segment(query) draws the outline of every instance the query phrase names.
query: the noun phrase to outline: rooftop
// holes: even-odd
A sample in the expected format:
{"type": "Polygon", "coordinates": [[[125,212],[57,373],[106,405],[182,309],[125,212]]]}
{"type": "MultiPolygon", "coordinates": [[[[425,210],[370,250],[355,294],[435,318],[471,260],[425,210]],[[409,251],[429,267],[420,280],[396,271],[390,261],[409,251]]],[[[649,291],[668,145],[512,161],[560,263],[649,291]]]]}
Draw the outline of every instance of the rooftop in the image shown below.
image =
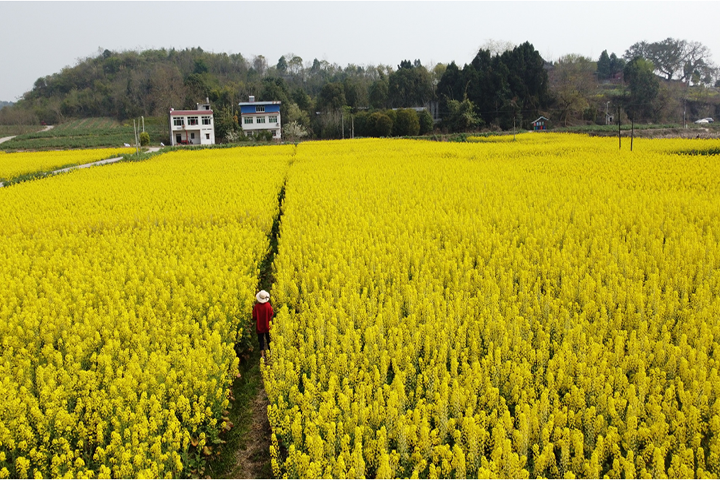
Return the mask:
{"type": "Polygon", "coordinates": [[[202,115],[213,114],[213,110],[177,110],[171,109],[170,111],[170,115],[202,115]]]}
{"type": "Polygon", "coordinates": [[[279,101],[257,101],[253,102],[241,102],[237,105],[241,106],[260,105],[279,105],[282,103],[279,101]]]}

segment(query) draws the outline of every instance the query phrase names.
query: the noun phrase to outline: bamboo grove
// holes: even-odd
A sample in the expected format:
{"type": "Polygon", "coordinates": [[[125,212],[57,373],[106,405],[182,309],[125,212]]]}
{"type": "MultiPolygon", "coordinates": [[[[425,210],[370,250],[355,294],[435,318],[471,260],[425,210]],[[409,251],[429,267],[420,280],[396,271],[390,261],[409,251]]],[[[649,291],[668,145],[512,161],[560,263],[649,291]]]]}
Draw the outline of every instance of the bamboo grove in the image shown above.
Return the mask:
{"type": "Polygon", "coordinates": [[[634,151],[618,150],[617,140],[558,134],[525,134],[512,137],[471,138],[468,143],[365,139],[270,147],[175,151],[144,161],[104,166],[0,189],[0,442],[0,477],[188,477],[223,441],[230,384],[237,371],[235,341],[247,346],[251,334],[250,312],[274,217],[282,213],[271,300],[275,308],[271,362],[262,365],[272,436],[271,456],[274,475],[291,478],[494,477],[718,477],[720,473],[720,382],[717,362],[720,338],[720,168],[716,162],[720,141],[636,139],[634,151]]]}
{"type": "Polygon", "coordinates": [[[273,467],[276,475],[291,478],[492,477],[717,477],[720,473],[720,381],[717,362],[720,333],[720,198],[717,157],[674,154],[680,151],[717,148],[718,142],[636,141],[635,152],[617,151],[617,141],[576,136],[530,134],[517,137],[478,139],[476,144],[439,144],[405,141],[364,141],[303,145],[289,174],[276,269],[275,303],[282,308],[275,322],[273,360],[264,370],[273,435],[273,467]]]}

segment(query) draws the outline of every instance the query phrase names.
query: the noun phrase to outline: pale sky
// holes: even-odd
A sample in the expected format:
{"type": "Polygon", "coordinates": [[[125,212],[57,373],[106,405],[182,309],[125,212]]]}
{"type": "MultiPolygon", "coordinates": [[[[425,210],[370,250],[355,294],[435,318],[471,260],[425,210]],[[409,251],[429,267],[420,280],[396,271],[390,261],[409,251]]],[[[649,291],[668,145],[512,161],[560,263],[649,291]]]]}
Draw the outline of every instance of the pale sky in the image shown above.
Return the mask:
{"type": "Polygon", "coordinates": [[[256,55],[265,55],[269,65],[275,65],[280,56],[293,52],[307,63],[316,58],[344,66],[350,63],[361,65],[389,64],[395,67],[404,59],[420,59],[424,65],[454,61],[460,66],[470,62],[481,45],[492,39],[518,44],[529,40],[546,60],[555,60],[564,54],[575,53],[597,59],[604,49],[621,56],[628,47],[639,41],[655,42],[669,37],[702,42],[712,51],[714,63],[720,64],[720,1],[569,2],[528,1],[398,2],[293,1],[217,2],[174,1],[150,2],[129,1],[119,2],[10,2],[0,1],[0,100],[15,101],[39,78],[76,64],[82,58],[98,55],[98,48],[120,51],[133,49],[201,47],[204,51],[238,53],[250,60],[256,55]]]}

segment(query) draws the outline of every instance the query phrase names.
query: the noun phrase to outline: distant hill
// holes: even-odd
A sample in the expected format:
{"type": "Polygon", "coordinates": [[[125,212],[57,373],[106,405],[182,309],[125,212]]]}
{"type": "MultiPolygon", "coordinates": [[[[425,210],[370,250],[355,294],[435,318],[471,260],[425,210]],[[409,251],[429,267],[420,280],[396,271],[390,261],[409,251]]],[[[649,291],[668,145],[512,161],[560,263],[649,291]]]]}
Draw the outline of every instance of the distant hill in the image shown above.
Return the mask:
{"type": "Polygon", "coordinates": [[[14,104],[13,102],[1,101],[0,102],[0,109],[4,108],[4,107],[13,105],[14,104]]]}
{"type": "Polygon", "coordinates": [[[249,95],[255,95],[258,100],[281,100],[285,110],[292,103],[299,103],[301,109],[313,114],[308,97],[315,98],[326,83],[343,81],[349,79],[359,106],[367,106],[367,92],[372,82],[379,78],[378,70],[391,71],[390,67],[358,67],[352,64],[346,68],[315,59],[311,68],[305,68],[302,58],[293,55],[286,60],[282,57],[276,65],[269,65],[262,55],[249,60],[238,54],[204,52],[200,47],[182,50],[168,49],[116,52],[106,50],[94,57],[84,59],[74,66],[64,68],[60,72],[37,79],[32,88],[11,110],[13,116],[28,117],[9,120],[10,110],[0,115],[0,123],[58,123],[71,118],[108,117],[123,120],[140,116],[165,116],[171,107],[177,109],[195,108],[195,104],[209,98],[216,111],[247,100],[249,95]],[[291,96],[299,88],[305,95],[291,96]]]}

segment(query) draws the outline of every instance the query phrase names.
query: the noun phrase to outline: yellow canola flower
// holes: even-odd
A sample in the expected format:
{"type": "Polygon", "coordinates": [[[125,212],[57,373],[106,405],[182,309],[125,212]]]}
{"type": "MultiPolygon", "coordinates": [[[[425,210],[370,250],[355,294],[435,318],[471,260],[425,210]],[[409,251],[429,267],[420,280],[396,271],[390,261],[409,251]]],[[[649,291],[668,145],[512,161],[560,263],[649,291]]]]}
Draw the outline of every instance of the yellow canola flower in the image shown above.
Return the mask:
{"type": "Polygon", "coordinates": [[[182,462],[193,438],[218,439],[231,383],[237,372],[236,341],[246,342],[250,334],[250,318],[260,263],[269,249],[268,240],[274,217],[279,213],[278,200],[294,147],[262,147],[172,152],[141,162],[114,164],[0,189],[0,397],[0,472],[16,478],[39,472],[50,477],[176,477],[189,475],[182,462]]]}
{"type": "Polygon", "coordinates": [[[90,163],[96,161],[120,156],[134,152],[134,149],[125,148],[106,149],[92,149],[57,151],[3,153],[0,162],[0,180],[10,180],[16,177],[29,173],[49,171],[69,166],[90,163]]]}
{"type": "Polygon", "coordinates": [[[272,431],[288,455],[273,457],[274,474],[294,478],[327,476],[376,477],[678,477],[720,476],[720,385],[717,340],[720,336],[720,163],[710,153],[719,149],[720,141],[636,139],[633,153],[613,139],[564,134],[527,134],[511,140],[458,144],[376,139],[301,144],[289,171],[273,292],[276,317],[273,333],[273,362],[263,368],[272,431]]]}

